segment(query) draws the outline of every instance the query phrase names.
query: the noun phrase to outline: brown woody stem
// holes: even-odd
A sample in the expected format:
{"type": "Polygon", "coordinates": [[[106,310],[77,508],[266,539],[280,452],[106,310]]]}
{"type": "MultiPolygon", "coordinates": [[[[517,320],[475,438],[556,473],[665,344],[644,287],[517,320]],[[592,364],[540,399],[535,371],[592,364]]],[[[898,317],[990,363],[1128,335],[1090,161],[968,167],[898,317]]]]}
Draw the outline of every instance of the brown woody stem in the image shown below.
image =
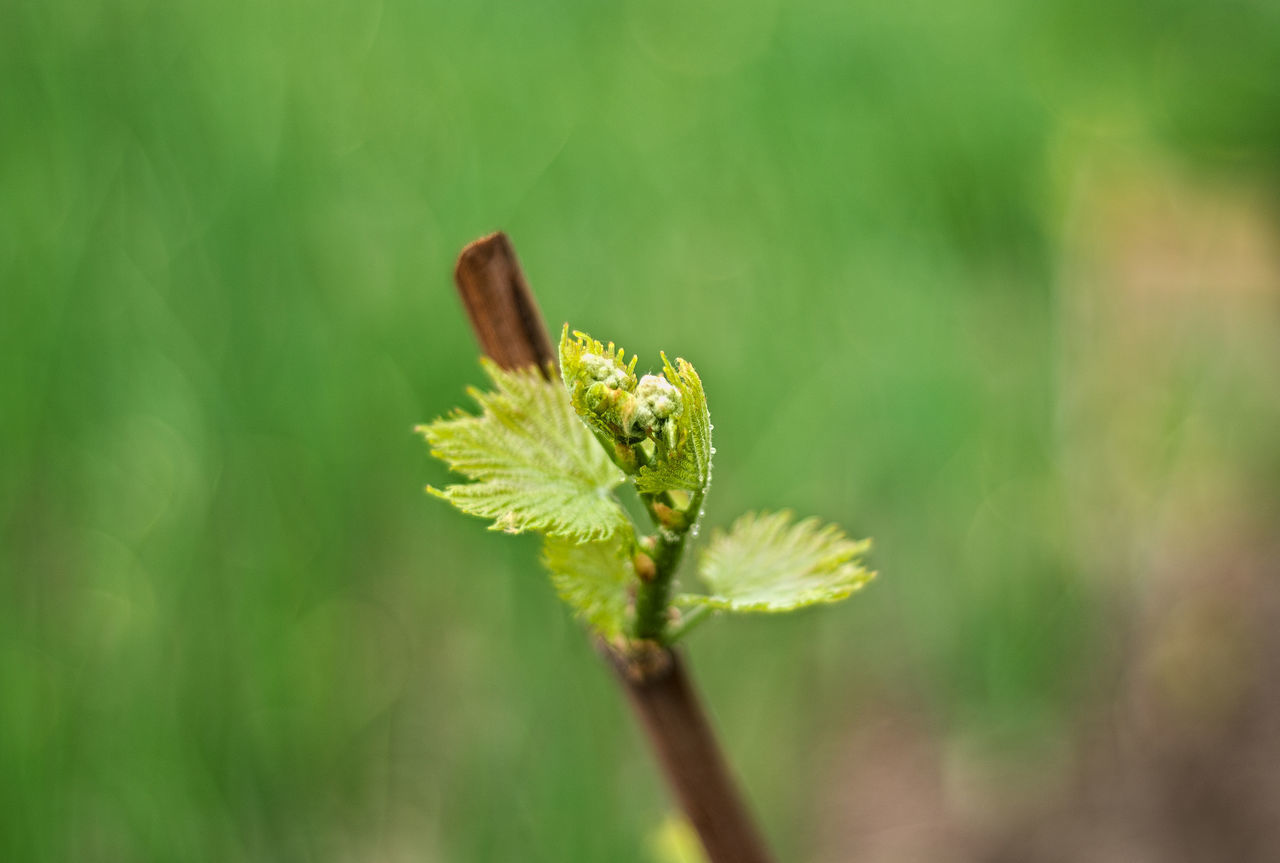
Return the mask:
{"type": "MultiPolygon", "coordinates": [[[[624,648],[598,642],[644,731],[670,787],[701,840],[710,863],[773,863],[771,856],[750,815],[720,749],[713,730],[678,653],[654,642],[637,641],[624,648]]],[[[485,353],[505,369],[533,365],[546,370],[557,358],[542,318],[509,239],[501,231],[475,241],[461,251],[454,276],[473,329],[485,353]]]]}
{"type": "Polygon", "coordinates": [[[713,863],[772,863],[772,858],[750,814],[721,751],[714,732],[679,653],[656,645],[626,652],[600,642],[600,650],[610,662],[643,729],[669,785],[700,838],[709,860],[713,863]]]}
{"type": "Polygon", "coordinates": [[[544,369],[558,360],[543,319],[517,259],[514,249],[505,233],[497,232],[470,243],[461,252],[456,264],[454,278],[475,334],[484,352],[500,366],[508,369],[531,365],[544,369]]]}

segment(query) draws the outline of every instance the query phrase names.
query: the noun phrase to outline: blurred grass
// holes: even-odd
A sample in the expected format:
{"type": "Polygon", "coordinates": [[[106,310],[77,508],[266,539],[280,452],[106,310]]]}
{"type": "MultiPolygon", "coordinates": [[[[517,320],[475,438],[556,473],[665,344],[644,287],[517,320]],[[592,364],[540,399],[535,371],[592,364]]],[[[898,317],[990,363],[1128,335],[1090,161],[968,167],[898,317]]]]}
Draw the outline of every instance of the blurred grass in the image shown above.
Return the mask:
{"type": "Polygon", "coordinates": [[[0,6],[0,753],[0,858],[11,860],[644,860],[667,805],[614,690],[536,568],[532,539],[499,539],[420,493],[443,476],[408,430],[459,403],[477,354],[448,278],[463,243],[500,226],[512,235],[552,327],[565,320],[654,358],[660,347],[695,361],[709,389],[720,452],[708,520],[723,525],[745,507],[795,506],[875,537],[881,580],[847,606],[783,620],[718,623],[695,637],[694,658],[737,765],[785,859],[805,855],[825,750],[885,685],[909,689],[951,726],[1010,745],[1053,735],[1107,624],[1072,542],[1059,438],[1062,274],[1071,261],[1064,238],[1081,165],[1173,160],[1189,173],[1251,185],[1272,201],[1280,171],[1280,12],[1271,4],[1127,3],[697,3],[122,2],[15,1],[0,6]]]}

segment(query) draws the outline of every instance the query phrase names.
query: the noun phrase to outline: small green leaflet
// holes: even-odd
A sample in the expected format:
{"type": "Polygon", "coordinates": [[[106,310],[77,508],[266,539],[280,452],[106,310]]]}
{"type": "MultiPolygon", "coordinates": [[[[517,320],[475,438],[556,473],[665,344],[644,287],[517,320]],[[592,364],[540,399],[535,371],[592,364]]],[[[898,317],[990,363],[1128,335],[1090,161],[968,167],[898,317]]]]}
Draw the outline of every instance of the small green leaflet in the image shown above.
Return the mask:
{"type": "Polygon", "coordinates": [[[683,490],[692,493],[704,493],[710,481],[712,449],[711,426],[706,399],[701,380],[693,366],[681,358],[677,358],[675,368],[662,353],[665,377],[680,390],[683,401],[683,411],[678,419],[676,445],[670,449],[660,445],[655,452],[655,463],[640,469],[636,478],[636,488],[640,493],[654,494],[669,490],[683,490]]]}
{"type": "Polygon", "coordinates": [[[581,619],[607,639],[622,634],[629,597],[628,588],[634,577],[633,565],[626,551],[625,532],[619,532],[609,539],[581,544],[560,538],[549,538],[544,541],[543,563],[550,572],[552,582],[561,599],[570,605],[581,619]]]}
{"type": "Polygon", "coordinates": [[[560,382],[546,380],[536,367],[510,371],[501,369],[487,359],[481,364],[496,388],[492,391],[467,390],[483,411],[479,417],[456,411],[449,417],[418,427],[437,457],[473,482],[427,489],[468,514],[494,519],[491,529],[516,533],[529,530],[580,541],[603,539],[630,522],[611,492],[624,478],[576,415],[560,382]]]}
{"type": "Polygon", "coordinates": [[[747,514],[738,519],[727,534],[717,530],[700,561],[699,574],[710,590],[710,595],[681,594],[677,601],[686,605],[702,605],[738,612],[780,612],[843,599],[876,576],[862,567],[858,558],[870,549],[870,540],[852,541],[835,525],[823,525],[813,517],[793,524],[791,511],[783,511],[775,513],[747,514]]]}

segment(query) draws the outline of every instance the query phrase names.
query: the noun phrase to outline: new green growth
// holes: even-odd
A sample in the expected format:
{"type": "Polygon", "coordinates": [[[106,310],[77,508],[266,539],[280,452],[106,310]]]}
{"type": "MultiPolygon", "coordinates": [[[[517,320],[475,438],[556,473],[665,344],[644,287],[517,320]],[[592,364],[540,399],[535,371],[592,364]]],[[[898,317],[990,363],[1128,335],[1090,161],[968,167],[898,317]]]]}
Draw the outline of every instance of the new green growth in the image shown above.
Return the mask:
{"type": "Polygon", "coordinates": [[[551,369],[504,370],[482,359],[492,390],[469,389],[481,411],[475,416],[456,409],[450,416],[419,427],[436,456],[470,481],[427,490],[467,513],[494,520],[491,529],[514,533],[532,530],[543,535],[543,561],[561,598],[598,634],[613,641],[638,640],[669,644],[715,612],[780,612],[844,599],[875,576],[860,563],[871,541],[849,539],[840,528],[809,518],[797,522],[789,511],[743,514],[727,532],[716,530],[696,562],[701,591],[678,590],[677,574],[687,545],[697,536],[712,472],[712,427],[702,382],[693,366],[681,357],[673,364],[663,354],[661,372],[636,377],[637,358],[565,326],[560,343],[560,383],[551,369]],[[622,485],[631,485],[648,515],[648,525],[635,525],[617,496],[622,485]]]}

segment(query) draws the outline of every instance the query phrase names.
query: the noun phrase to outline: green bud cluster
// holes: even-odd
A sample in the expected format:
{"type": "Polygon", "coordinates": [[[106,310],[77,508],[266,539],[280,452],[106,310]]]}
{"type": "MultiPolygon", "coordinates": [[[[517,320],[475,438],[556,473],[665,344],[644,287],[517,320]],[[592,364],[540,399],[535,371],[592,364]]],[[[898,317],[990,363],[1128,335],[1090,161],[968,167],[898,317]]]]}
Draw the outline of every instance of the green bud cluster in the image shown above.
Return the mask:
{"type": "Polygon", "coordinates": [[[635,392],[636,405],[633,420],[635,426],[644,429],[647,435],[657,440],[660,436],[669,448],[675,446],[676,421],[683,409],[683,399],[679,389],[662,375],[645,375],[639,380],[635,392]]]}
{"type": "MultiPolygon", "coordinates": [[[[624,368],[620,363],[621,352],[616,360],[606,356],[586,352],[581,358],[584,372],[593,382],[592,388],[621,389],[631,390],[636,387],[636,379],[630,368],[624,368]]],[[[637,358],[633,357],[632,366],[637,358]]]]}
{"type": "Polygon", "coordinates": [[[581,332],[574,332],[572,341],[566,324],[561,341],[561,372],[575,409],[597,432],[619,444],[633,446],[648,439],[673,447],[676,441],[677,421],[683,409],[683,399],[679,389],[662,375],[647,374],[638,380],[634,372],[637,360],[634,356],[626,364],[625,351],[610,343],[606,345],[581,332]]]}

